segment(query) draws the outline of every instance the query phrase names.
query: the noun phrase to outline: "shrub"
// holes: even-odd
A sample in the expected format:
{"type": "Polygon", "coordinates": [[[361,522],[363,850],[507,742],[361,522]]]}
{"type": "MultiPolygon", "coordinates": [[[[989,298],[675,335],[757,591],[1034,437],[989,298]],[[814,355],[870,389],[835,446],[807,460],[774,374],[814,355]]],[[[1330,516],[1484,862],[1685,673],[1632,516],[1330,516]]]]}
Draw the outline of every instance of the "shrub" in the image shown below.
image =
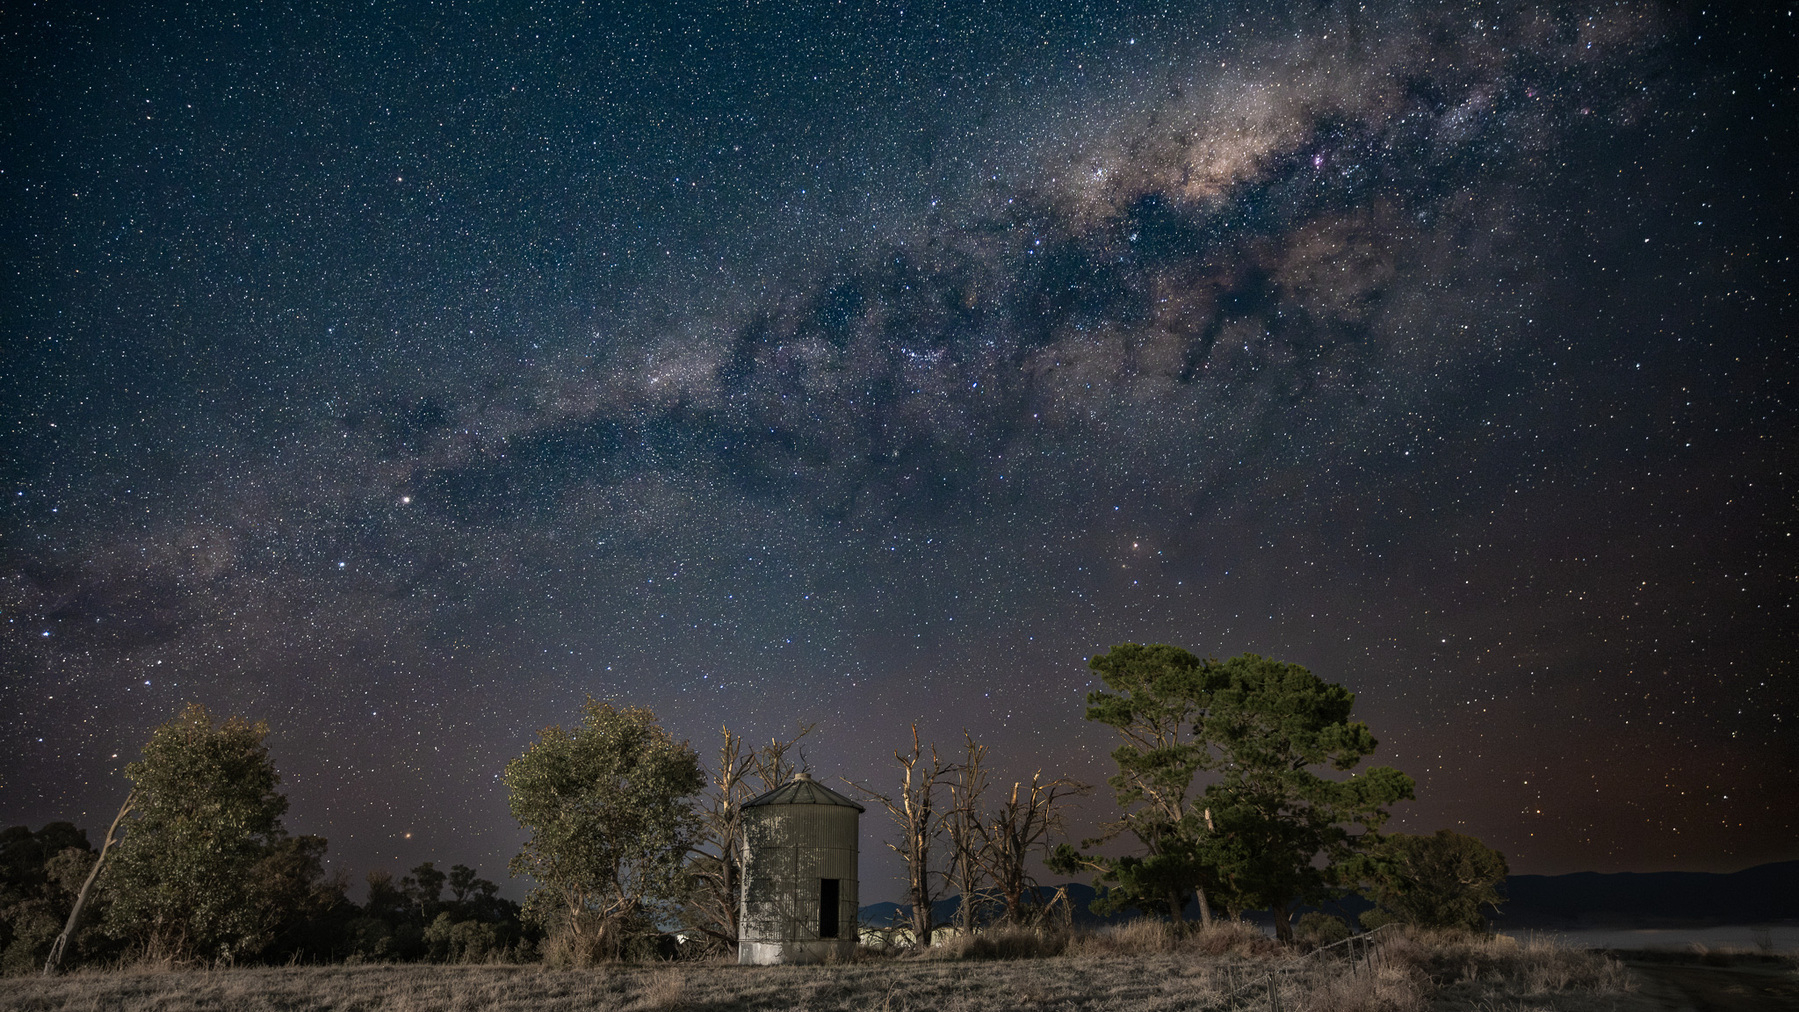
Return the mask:
{"type": "Polygon", "coordinates": [[[476,963],[489,961],[504,950],[505,946],[495,925],[471,919],[456,921],[448,911],[440,913],[425,930],[423,936],[429,959],[439,962],[458,963],[476,963]]]}
{"type": "Polygon", "coordinates": [[[544,967],[552,969],[586,969],[611,961],[615,954],[615,947],[594,934],[576,935],[568,931],[559,931],[544,938],[538,948],[538,954],[544,967]]]}
{"type": "Polygon", "coordinates": [[[1498,888],[1509,871],[1503,855],[1475,838],[1444,829],[1426,837],[1395,833],[1384,838],[1361,865],[1368,882],[1367,895],[1389,917],[1421,928],[1484,930],[1488,925],[1481,909],[1496,909],[1503,900],[1498,888]]]}
{"type": "Polygon", "coordinates": [[[1531,995],[1579,990],[1610,994],[1632,990],[1629,974],[1618,960],[1598,952],[1568,946],[1550,937],[1532,935],[1519,940],[1504,936],[1482,936],[1464,932],[1417,932],[1391,944],[1388,951],[1407,951],[1414,962],[1427,967],[1434,979],[1497,982],[1531,995]]]}
{"type": "Polygon", "coordinates": [[[1071,950],[1084,955],[1131,955],[1172,951],[1177,931],[1167,922],[1144,918],[1099,927],[1079,934],[1071,950]]]}
{"type": "Polygon", "coordinates": [[[1002,926],[953,938],[941,944],[929,947],[920,955],[930,959],[985,959],[1008,960],[1040,958],[1060,955],[1069,947],[1070,933],[1060,930],[1035,927],[1002,926]]]}
{"type": "Polygon", "coordinates": [[[1341,918],[1318,912],[1308,912],[1301,917],[1296,925],[1295,934],[1296,941],[1313,946],[1327,945],[1349,938],[1353,933],[1347,923],[1341,918]]]}
{"type": "Polygon", "coordinates": [[[1238,920],[1215,920],[1211,926],[1195,928],[1186,933],[1182,947],[1198,954],[1217,956],[1232,954],[1245,956],[1273,954],[1279,946],[1253,924],[1238,920]]]}
{"type": "Polygon", "coordinates": [[[1067,947],[1067,952],[1095,956],[1183,952],[1199,955],[1217,956],[1231,954],[1244,956],[1273,954],[1282,947],[1253,924],[1235,920],[1218,920],[1208,927],[1172,924],[1165,921],[1144,918],[1081,931],[1072,936],[1067,947]]]}

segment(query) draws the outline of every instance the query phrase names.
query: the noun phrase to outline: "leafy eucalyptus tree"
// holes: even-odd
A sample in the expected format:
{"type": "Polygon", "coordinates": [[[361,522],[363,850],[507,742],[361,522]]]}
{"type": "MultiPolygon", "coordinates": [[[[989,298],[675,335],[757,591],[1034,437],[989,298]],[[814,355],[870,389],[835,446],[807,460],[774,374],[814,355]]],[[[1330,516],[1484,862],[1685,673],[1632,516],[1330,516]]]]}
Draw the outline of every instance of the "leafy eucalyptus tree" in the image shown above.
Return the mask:
{"type": "Polygon", "coordinates": [[[124,836],[100,877],[107,895],[106,928],[150,958],[228,963],[256,956],[269,942],[293,904],[290,886],[303,891],[311,882],[292,883],[269,872],[296,843],[321,855],[326,844],[319,838],[289,839],[281,821],[289,805],[277,788],[280,779],[264,745],[269,725],[233,716],[217,724],[205,707],[191,703],[175,718],[155,729],[139,760],[125,766],[125,775],[135,784],[124,836]]]}
{"type": "Polygon", "coordinates": [[[577,963],[618,955],[631,936],[650,927],[681,898],[684,860],[698,829],[689,801],[706,783],[695,751],[662,728],[648,709],[622,707],[590,697],[582,707],[582,722],[573,728],[547,727],[524,754],[508,764],[503,775],[512,814],[530,836],[509,866],[513,873],[531,876],[538,883],[525,904],[527,913],[559,937],[577,963]]]}

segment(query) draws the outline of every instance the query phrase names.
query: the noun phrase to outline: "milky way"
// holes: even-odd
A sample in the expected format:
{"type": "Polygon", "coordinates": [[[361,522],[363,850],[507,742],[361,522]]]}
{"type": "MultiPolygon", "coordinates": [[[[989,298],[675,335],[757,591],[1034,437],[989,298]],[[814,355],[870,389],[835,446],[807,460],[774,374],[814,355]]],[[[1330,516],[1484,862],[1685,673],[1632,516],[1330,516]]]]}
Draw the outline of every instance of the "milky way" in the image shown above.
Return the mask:
{"type": "Polygon", "coordinates": [[[1128,639],[1293,659],[1353,688],[1390,761],[1420,780],[1402,828],[1470,830],[1507,852],[1514,871],[1728,868],[1793,856],[1799,756],[1793,744],[1791,239],[1795,110],[1789,11],[1728,20],[1693,7],[1608,3],[1094,9],[834,8],[755,16],[719,10],[285,14],[254,24],[191,14],[9,16],[4,155],[6,493],[0,575],[5,822],[98,821],[125,790],[118,768],[184,700],[270,719],[297,830],[324,833],[345,869],[462,861],[495,871],[517,842],[495,777],[541,725],[571,719],[586,692],[647,705],[705,751],[722,722],[758,737],[819,720],[807,757],[822,775],[873,778],[912,720],[947,744],[965,728],[992,741],[1000,767],[1104,777],[1107,742],[1080,720],[1087,656],[1128,639]]]}

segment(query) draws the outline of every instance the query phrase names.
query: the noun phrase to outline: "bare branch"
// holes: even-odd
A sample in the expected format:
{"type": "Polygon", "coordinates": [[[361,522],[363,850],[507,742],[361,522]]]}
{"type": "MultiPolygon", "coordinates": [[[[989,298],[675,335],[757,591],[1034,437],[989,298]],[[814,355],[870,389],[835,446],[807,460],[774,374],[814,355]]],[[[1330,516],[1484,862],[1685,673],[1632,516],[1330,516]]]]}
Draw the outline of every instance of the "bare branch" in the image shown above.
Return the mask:
{"type": "Polygon", "coordinates": [[[791,779],[794,768],[786,755],[818,725],[802,725],[790,739],[773,738],[761,748],[749,748],[745,739],[722,726],[717,763],[699,810],[702,832],[691,852],[686,871],[694,884],[690,900],[695,925],[708,936],[735,948],[738,940],[743,838],[742,803],[791,779]]]}
{"type": "Polygon", "coordinates": [[[936,791],[938,779],[957,768],[941,762],[933,745],[926,751],[915,723],[912,727],[913,747],[909,752],[896,751],[893,755],[901,773],[898,795],[890,796],[844,778],[846,784],[866,797],[881,803],[899,830],[899,840],[888,844],[904,861],[908,874],[908,894],[912,909],[912,926],[918,945],[929,946],[935,928],[930,853],[942,829],[942,816],[936,811],[936,791]]]}
{"type": "Polygon", "coordinates": [[[984,763],[989,748],[977,743],[965,729],[965,758],[954,770],[956,776],[949,784],[950,806],[944,818],[952,851],[949,864],[942,874],[946,884],[955,890],[960,899],[956,927],[965,934],[972,931],[987,877],[987,851],[989,844],[983,828],[980,807],[988,783],[984,763]]]}
{"type": "Polygon", "coordinates": [[[1004,921],[1020,924],[1025,916],[1025,896],[1034,892],[1037,883],[1028,871],[1028,862],[1033,853],[1047,853],[1051,836],[1062,832],[1064,824],[1061,806],[1069,798],[1091,792],[1091,786],[1065,777],[1046,781],[1038,770],[1028,783],[1015,782],[1006,801],[993,811],[986,822],[976,824],[983,839],[986,870],[1004,903],[1004,921]]]}
{"type": "Polygon", "coordinates": [[[129,793],[110,826],[95,862],[77,896],[63,930],[54,940],[43,971],[44,977],[53,976],[58,972],[67,945],[77,932],[93,886],[101,871],[110,848],[118,841],[117,832],[120,824],[134,807],[137,793],[134,789],[129,793]]]}

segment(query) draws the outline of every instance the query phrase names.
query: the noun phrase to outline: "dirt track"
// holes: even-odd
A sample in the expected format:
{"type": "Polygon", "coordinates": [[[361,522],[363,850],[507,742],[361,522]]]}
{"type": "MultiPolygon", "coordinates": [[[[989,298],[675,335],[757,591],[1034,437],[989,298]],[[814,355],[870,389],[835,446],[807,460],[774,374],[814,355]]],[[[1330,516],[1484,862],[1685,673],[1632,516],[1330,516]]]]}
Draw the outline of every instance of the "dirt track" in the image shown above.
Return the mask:
{"type": "Polygon", "coordinates": [[[1725,966],[1626,959],[1626,964],[1643,982],[1642,994],[1673,1012],[1792,1012],[1799,1009],[1799,976],[1780,964],[1742,964],[1725,966]]]}

